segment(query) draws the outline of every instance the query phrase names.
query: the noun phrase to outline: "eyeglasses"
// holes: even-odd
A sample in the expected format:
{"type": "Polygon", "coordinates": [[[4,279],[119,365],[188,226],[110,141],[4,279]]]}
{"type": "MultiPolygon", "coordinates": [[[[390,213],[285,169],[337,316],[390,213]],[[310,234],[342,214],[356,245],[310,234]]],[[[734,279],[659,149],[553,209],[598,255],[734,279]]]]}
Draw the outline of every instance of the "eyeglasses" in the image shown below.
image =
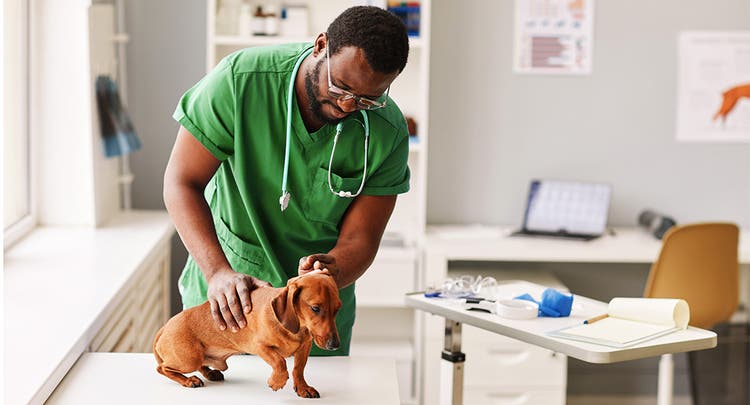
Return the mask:
{"type": "Polygon", "coordinates": [[[385,93],[376,100],[365,97],[358,96],[348,91],[333,85],[331,78],[330,60],[329,53],[329,46],[327,43],[326,48],[326,57],[328,81],[328,94],[332,97],[336,98],[339,101],[346,101],[352,99],[354,100],[357,108],[363,110],[373,110],[382,108],[386,106],[390,87],[387,88],[385,93]]]}

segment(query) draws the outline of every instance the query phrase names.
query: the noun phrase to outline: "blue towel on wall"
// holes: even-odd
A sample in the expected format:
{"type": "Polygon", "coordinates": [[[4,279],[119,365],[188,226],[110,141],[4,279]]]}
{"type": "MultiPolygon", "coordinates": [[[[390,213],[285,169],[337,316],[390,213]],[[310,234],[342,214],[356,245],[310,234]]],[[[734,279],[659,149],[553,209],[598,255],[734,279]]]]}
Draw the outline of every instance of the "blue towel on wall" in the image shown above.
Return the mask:
{"type": "Polygon", "coordinates": [[[105,155],[109,157],[125,155],[141,148],[141,143],[136,134],[130,118],[121,103],[117,86],[113,80],[108,76],[98,76],[96,80],[96,94],[101,130],[104,142],[105,155]]]}

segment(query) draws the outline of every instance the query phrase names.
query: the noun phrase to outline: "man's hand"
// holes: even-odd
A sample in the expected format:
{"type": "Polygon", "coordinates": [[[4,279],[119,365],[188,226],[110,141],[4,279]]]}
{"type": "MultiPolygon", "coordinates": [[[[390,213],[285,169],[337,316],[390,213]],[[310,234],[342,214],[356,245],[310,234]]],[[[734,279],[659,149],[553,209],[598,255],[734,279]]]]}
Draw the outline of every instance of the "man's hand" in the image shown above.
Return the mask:
{"type": "Polygon", "coordinates": [[[302,257],[299,262],[298,273],[300,276],[315,270],[328,269],[329,272],[334,279],[334,280],[338,280],[339,270],[335,259],[332,255],[324,254],[314,254],[304,257],[302,257]]]}
{"type": "Polygon", "coordinates": [[[207,297],[211,307],[211,313],[218,328],[224,331],[228,326],[233,333],[246,326],[245,314],[250,313],[252,307],[250,292],[256,288],[264,286],[272,286],[268,283],[248,275],[236,272],[230,269],[225,269],[214,273],[208,281],[207,297]]]}

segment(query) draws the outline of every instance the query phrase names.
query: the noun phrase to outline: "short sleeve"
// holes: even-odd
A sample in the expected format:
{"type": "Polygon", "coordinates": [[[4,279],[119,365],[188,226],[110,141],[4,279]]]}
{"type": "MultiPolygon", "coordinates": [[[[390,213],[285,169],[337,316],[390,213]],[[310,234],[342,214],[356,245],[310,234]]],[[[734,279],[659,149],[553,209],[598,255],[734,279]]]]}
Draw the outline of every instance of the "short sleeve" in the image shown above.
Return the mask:
{"type": "Polygon", "coordinates": [[[409,191],[410,171],[408,167],[409,141],[408,135],[401,137],[401,140],[373,174],[369,175],[362,193],[368,195],[380,196],[400,194],[409,191]]]}
{"type": "Polygon", "coordinates": [[[218,159],[223,161],[233,154],[234,148],[235,100],[235,91],[231,60],[227,57],[223,59],[216,67],[183,95],[172,117],[184,127],[205,147],[218,159]]]}

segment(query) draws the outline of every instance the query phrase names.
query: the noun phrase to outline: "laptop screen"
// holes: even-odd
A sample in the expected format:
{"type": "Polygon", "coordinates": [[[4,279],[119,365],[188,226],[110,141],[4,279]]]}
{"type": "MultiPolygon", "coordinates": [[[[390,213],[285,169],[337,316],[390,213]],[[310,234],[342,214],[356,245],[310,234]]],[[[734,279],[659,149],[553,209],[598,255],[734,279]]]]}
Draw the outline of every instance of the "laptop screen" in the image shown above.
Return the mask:
{"type": "Polygon", "coordinates": [[[606,184],[550,180],[533,180],[530,185],[524,221],[523,230],[535,232],[562,232],[570,234],[591,235],[600,235],[604,233],[606,227],[611,191],[610,186],[606,184]]]}

